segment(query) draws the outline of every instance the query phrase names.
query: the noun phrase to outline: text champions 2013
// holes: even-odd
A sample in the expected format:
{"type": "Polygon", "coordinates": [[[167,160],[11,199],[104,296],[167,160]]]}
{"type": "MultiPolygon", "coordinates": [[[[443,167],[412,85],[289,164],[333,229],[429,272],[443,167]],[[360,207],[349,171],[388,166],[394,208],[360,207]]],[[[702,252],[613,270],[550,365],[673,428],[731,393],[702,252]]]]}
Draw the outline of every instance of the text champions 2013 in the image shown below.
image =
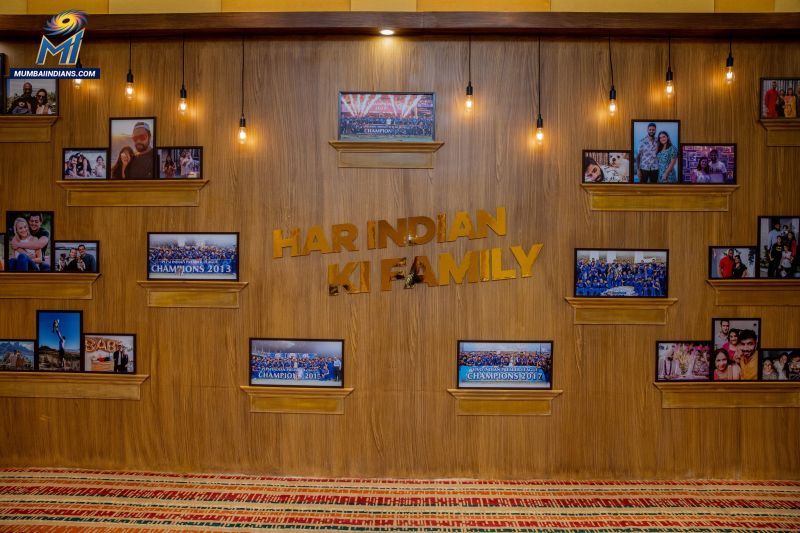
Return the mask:
{"type": "MultiPolygon", "coordinates": [[[[394,285],[409,289],[419,284],[435,287],[466,282],[473,283],[530,277],[543,244],[539,243],[526,247],[517,244],[506,248],[497,247],[466,251],[458,261],[450,252],[439,253],[436,259],[437,269],[426,254],[412,257],[393,257],[379,260],[378,273],[381,291],[390,291],[394,285]]],[[[470,240],[485,239],[492,233],[498,236],[507,235],[507,215],[505,207],[497,207],[495,214],[479,209],[473,219],[467,211],[456,212],[451,218],[445,213],[437,214],[435,218],[416,216],[397,219],[395,225],[386,220],[369,220],[366,224],[366,250],[386,249],[390,240],[396,247],[412,247],[432,243],[449,243],[465,238],[470,240]]],[[[307,256],[314,253],[327,254],[359,251],[359,228],[351,223],[333,224],[328,232],[321,226],[312,226],[303,234],[300,228],[273,230],[273,258],[307,256]]],[[[330,295],[369,293],[372,287],[372,262],[367,260],[328,264],[328,289],[330,295]]]]}

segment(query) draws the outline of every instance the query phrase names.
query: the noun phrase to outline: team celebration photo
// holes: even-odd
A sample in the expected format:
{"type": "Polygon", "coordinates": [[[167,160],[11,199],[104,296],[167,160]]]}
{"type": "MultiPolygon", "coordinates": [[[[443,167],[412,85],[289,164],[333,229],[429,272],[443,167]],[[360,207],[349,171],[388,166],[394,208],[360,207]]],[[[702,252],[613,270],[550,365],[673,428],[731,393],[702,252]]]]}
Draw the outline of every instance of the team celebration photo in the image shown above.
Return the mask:
{"type": "Polygon", "coordinates": [[[500,341],[458,341],[458,388],[515,388],[548,389],[552,388],[552,353],[553,343],[549,341],[504,342],[500,341]]]}
{"type": "Polygon", "coordinates": [[[250,384],[268,386],[331,387],[343,387],[343,356],[344,344],[342,340],[263,339],[250,339],[250,384]]]}
{"type": "Polygon", "coordinates": [[[215,280],[238,280],[238,233],[148,233],[148,279],[215,280]]]}
{"type": "Polygon", "coordinates": [[[653,298],[668,297],[668,250],[631,250],[577,249],[575,253],[575,279],[574,296],[579,297],[626,297],[653,298]]]}

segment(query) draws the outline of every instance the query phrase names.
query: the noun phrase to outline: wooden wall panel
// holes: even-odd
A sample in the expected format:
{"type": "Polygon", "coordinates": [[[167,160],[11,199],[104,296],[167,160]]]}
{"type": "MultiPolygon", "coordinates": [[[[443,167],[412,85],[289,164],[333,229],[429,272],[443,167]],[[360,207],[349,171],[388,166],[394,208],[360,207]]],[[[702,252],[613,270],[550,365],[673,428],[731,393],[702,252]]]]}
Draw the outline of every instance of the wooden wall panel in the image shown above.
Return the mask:
{"type": "MultiPolygon", "coordinates": [[[[137,100],[129,104],[121,94],[127,67],[127,41],[87,45],[81,61],[102,68],[103,80],[87,82],[79,93],[62,83],[62,119],[55,125],[53,145],[0,145],[0,207],[55,209],[57,237],[101,239],[103,272],[91,302],[3,301],[0,337],[33,337],[36,308],[84,309],[85,330],[137,332],[140,370],[151,375],[138,402],[74,400],[0,399],[0,428],[6,440],[0,465],[58,466],[345,476],[655,478],[800,478],[800,418],[796,409],[661,410],[659,391],[652,386],[656,339],[708,338],[714,315],[762,316],[765,345],[800,346],[800,308],[714,308],[712,290],[705,282],[708,244],[755,242],[758,214],[800,212],[796,183],[800,150],[766,147],[756,108],[758,77],[800,72],[797,43],[735,45],[737,80],[730,89],[722,83],[725,43],[677,40],[672,44],[677,96],[670,102],[661,95],[667,49],[661,41],[614,42],[619,115],[610,119],[604,111],[608,87],[606,44],[603,40],[546,40],[543,44],[543,113],[547,136],[543,148],[533,146],[536,40],[480,37],[473,42],[474,115],[463,115],[467,45],[455,38],[262,38],[246,41],[245,98],[250,140],[244,147],[234,142],[239,113],[240,41],[226,38],[187,42],[187,85],[192,111],[182,119],[176,109],[180,81],[179,40],[138,41],[133,45],[137,100]],[[693,142],[738,142],[740,188],[728,213],[657,213],[591,212],[579,186],[581,149],[629,146],[630,118],[681,118],[683,138],[693,142]],[[65,192],[55,186],[61,146],[104,146],[108,138],[108,116],[157,115],[159,144],[203,144],[208,184],[197,208],[67,208],[65,192]],[[437,93],[437,137],[445,142],[431,171],[338,169],[335,151],[326,143],[336,135],[336,95],[339,90],[431,90],[437,93]],[[550,417],[456,417],[454,400],[446,391],[455,381],[455,345],[458,338],[555,340],[555,387],[563,390],[550,417]],[[678,299],[665,326],[573,326],[572,310],[563,298],[571,293],[573,247],[668,247],[672,255],[670,293],[678,299]],[[251,414],[239,386],[247,383],[248,339],[251,335],[346,339],[346,386],[356,389],[346,400],[344,416],[251,414]],[[137,281],[145,278],[146,231],[241,231],[243,281],[250,281],[239,310],[151,309],[137,281]],[[363,295],[329,297],[326,288],[327,264],[350,261],[410,256],[544,242],[532,278],[429,289],[378,291],[363,295]],[[363,232],[366,220],[507,207],[508,237],[335,255],[271,259],[271,230],[352,222],[363,232]]],[[[29,62],[35,45],[0,44],[15,66],[29,62]]]]}

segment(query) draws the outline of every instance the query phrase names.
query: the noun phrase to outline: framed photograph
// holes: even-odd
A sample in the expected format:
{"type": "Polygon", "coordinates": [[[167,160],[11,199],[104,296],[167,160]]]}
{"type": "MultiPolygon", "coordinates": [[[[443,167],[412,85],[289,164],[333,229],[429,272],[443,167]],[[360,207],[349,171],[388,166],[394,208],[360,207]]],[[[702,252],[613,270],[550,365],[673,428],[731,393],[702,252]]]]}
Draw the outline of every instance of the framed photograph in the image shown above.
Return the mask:
{"type": "Polygon", "coordinates": [[[58,115],[58,84],[56,79],[6,79],[5,103],[4,107],[7,114],[19,116],[24,115],[58,115]]]}
{"type": "Polygon", "coordinates": [[[35,340],[0,339],[0,371],[13,371],[11,372],[32,371],[35,369],[35,340]]]}
{"type": "Polygon", "coordinates": [[[679,184],[680,168],[680,121],[674,120],[632,120],[632,147],[633,151],[632,170],[633,182],[645,184],[649,183],[670,184],[679,184]]]}
{"type": "Polygon", "coordinates": [[[53,270],[57,272],[88,273],[100,273],[99,262],[99,241],[91,240],[93,241],[84,240],[82,241],[55,241],[54,265],[53,270]]]}
{"type": "Polygon", "coordinates": [[[752,246],[713,246],[709,248],[709,279],[731,279],[754,278],[757,276],[757,248],[752,246]]]}
{"type": "Polygon", "coordinates": [[[81,372],[82,334],[82,311],[44,310],[37,310],[36,369],[42,371],[81,372]]]}
{"type": "Polygon", "coordinates": [[[239,259],[239,233],[148,233],[148,241],[147,278],[153,280],[217,280],[238,281],[239,277],[238,267],[239,259]]]}
{"type": "Polygon", "coordinates": [[[758,276],[763,278],[784,279],[800,279],[800,261],[798,257],[798,238],[800,226],[800,216],[760,216],[758,220],[758,246],[759,254],[758,261],[759,265],[758,276]]]}
{"type": "Polygon", "coordinates": [[[250,338],[250,385],[257,386],[335,387],[343,387],[343,371],[344,341],[332,339],[282,339],[250,338]]]}
{"type": "Polygon", "coordinates": [[[339,140],[348,141],[395,142],[399,141],[418,142],[429,142],[435,139],[435,93],[388,92],[339,92],[338,132],[339,140]]]}
{"type": "Polygon", "coordinates": [[[107,178],[108,150],[104,148],[65,148],[63,151],[63,168],[62,179],[67,180],[94,180],[107,178]]]}
{"type": "Polygon", "coordinates": [[[765,381],[800,381],[800,348],[764,348],[761,352],[761,360],[762,358],[760,380],[765,381]]]}
{"type": "Polygon", "coordinates": [[[156,175],[156,159],[155,155],[156,141],[156,117],[143,117],[141,118],[110,118],[109,132],[110,136],[109,144],[111,165],[108,175],[109,179],[118,179],[141,180],[154,179],[156,175]]]}
{"type": "Polygon", "coordinates": [[[800,78],[760,78],[760,117],[764,119],[798,119],[797,104],[797,96],[800,89],[800,78]]]}
{"type": "Polygon", "coordinates": [[[710,376],[712,347],[712,343],[708,341],[656,341],[656,381],[710,381],[710,376]]]}
{"type": "Polygon", "coordinates": [[[458,371],[457,388],[518,389],[552,389],[552,363],[553,341],[482,341],[460,340],[457,344],[457,359],[458,371]]]}
{"type": "Polygon", "coordinates": [[[736,144],[682,144],[681,150],[682,184],[736,184],[736,144]]]}
{"type": "Polygon", "coordinates": [[[649,298],[666,298],[668,294],[668,250],[597,249],[575,249],[574,297],[598,297],[607,298],[620,297],[649,298]]]}
{"type": "Polygon", "coordinates": [[[583,176],[583,183],[627,183],[631,181],[630,177],[631,165],[631,151],[627,150],[584,150],[582,154],[583,176]]]}
{"type": "Polygon", "coordinates": [[[158,179],[198,179],[202,178],[202,147],[162,147],[157,149],[158,157],[158,179]]]}
{"type": "Polygon", "coordinates": [[[759,347],[761,318],[712,318],[712,340],[714,348],[712,360],[714,366],[713,380],[718,381],[757,380],[759,373],[759,347]]]}
{"type": "Polygon", "coordinates": [[[6,211],[6,236],[5,240],[6,258],[5,270],[13,272],[50,272],[52,268],[54,224],[54,214],[50,211],[6,211]]]}
{"type": "Polygon", "coordinates": [[[84,362],[83,367],[84,372],[107,373],[136,373],[136,334],[121,334],[87,333],[83,337],[84,362]]]}
{"type": "Polygon", "coordinates": [[[2,234],[0,237],[0,272],[5,272],[5,266],[6,248],[5,244],[6,242],[6,235],[2,234]]]}

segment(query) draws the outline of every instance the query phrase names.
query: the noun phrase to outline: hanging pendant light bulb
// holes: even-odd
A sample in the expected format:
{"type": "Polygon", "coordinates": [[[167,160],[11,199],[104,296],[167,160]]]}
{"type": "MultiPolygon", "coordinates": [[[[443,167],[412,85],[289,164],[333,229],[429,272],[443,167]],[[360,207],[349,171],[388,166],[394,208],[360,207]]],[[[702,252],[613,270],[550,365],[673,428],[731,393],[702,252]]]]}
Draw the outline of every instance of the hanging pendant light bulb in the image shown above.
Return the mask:
{"type": "Polygon", "coordinates": [[[473,87],[471,83],[471,35],[469,35],[468,46],[468,84],[466,88],[466,94],[465,107],[468,112],[472,111],[473,107],[473,87]]]}
{"type": "Polygon", "coordinates": [[[187,91],[185,85],[185,36],[182,42],[182,84],[179,95],[179,99],[178,110],[181,115],[185,115],[188,108],[187,99],[187,91]]]}
{"type": "Polygon", "coordinates": [[[134,78],[131,67],[132,61],[132,39],[129,38],[129,69],[127,75],[125,89],[125,95],[128,100],[132,100],[134,96],[135,92],[134,87],[134,78]]]}
{"type": "Polygon", "coordinates": [[[536,129],[535,136],[537,144],[542,145],[544,137],[543,124],[543,118],[541,112],[541,38],[539,37],[538,41],[537,64],[537,101],[538,113],[536,123],[536,129]]]}
{"type": "MultiPolygon", "coordinates": [[[[73,85],[75,89],[80,89],[82,86],[82,81],[84,81],[80,78],[74,78],[73,81],[73,85]]],[[[76,70],[80,71],[83,68],[79,57],[76,63],[76,70]]]]}
{"type": "Polygon", "coordinates": [[[609,60],[611,80],[611,86],[609,96],[608,110],[610,115],[614,116],[617,110],[617,102],[616,104],[617,95],[614,83],[613,65],[613,61],[611,51],[611,37],[609,34],[608,42],[609,60]]]}
{"type": "Polygon", "coordinates": [[[244,144],[247,140],[247,136],[246,121],[244,113],[244,70],[245,66],[244,57],[244,36],[241,41],[242,51],[241,78],[241,82],[240,86],[241,90],[241,114],[237,136],[237,139],[240,144],[244,144]]]}
{"type": "Polygon", "coordinates": [[[732,36],[729,39],[729,54],[726,61],[725,80],[727,84],[731,84],[734,80],[735,76],[733,68],[734,63],[734,59],[732,55],[732,36]]]}
{"type": "Polygon", "coordinates": [[[674,92],[673,73],[671,67],[671,36],[668,40],[668,68],[666,74],[666,80],[665,91],[668,98],[673,96],[674,92]]]}

